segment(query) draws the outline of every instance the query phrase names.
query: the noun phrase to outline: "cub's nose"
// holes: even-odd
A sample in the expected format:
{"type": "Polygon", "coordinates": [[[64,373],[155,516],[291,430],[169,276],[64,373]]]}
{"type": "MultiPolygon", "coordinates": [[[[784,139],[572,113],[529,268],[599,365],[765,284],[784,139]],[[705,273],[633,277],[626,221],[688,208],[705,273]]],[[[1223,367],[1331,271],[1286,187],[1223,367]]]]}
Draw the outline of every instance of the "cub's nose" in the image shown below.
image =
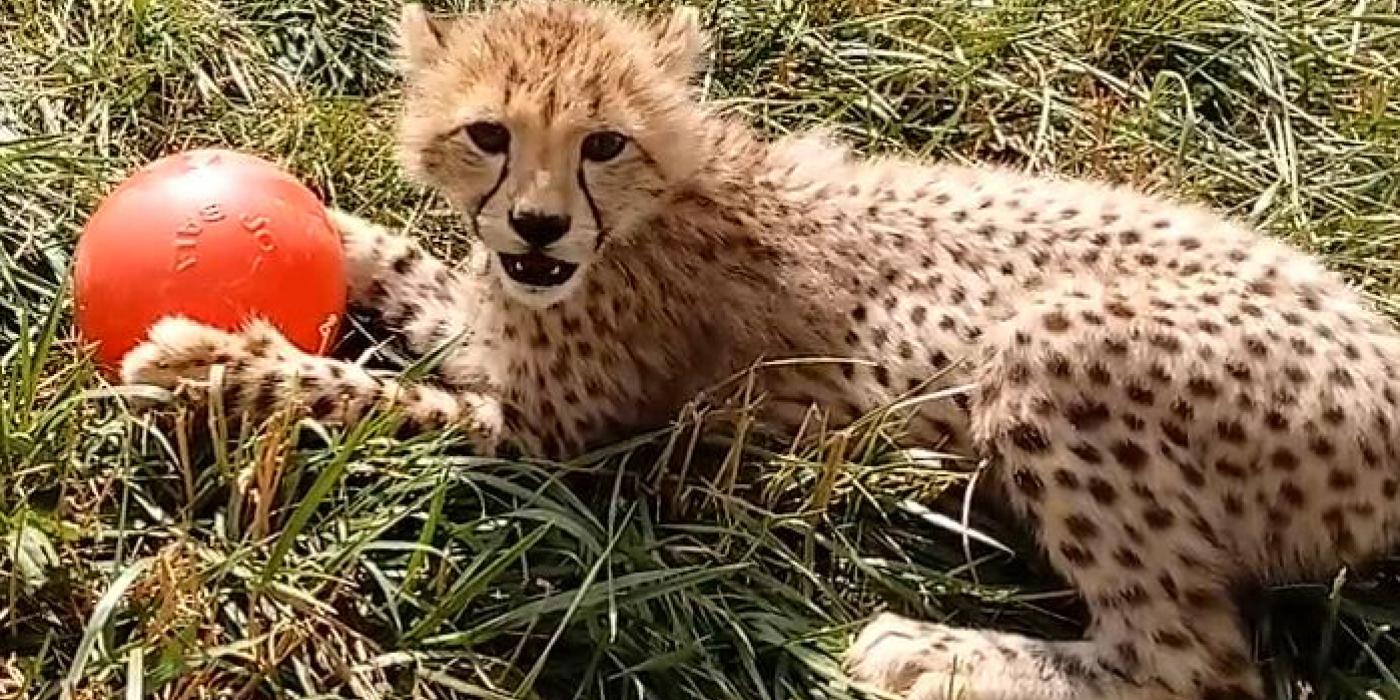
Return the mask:
{"type": "Polygon", "coordinates": [[[570,217],[528,211],[519,213],[512,211],[508,218],[511,228],[526,242],[537,248],[543,248],[562,238],[569,230],[571,222],[570,217]]]}

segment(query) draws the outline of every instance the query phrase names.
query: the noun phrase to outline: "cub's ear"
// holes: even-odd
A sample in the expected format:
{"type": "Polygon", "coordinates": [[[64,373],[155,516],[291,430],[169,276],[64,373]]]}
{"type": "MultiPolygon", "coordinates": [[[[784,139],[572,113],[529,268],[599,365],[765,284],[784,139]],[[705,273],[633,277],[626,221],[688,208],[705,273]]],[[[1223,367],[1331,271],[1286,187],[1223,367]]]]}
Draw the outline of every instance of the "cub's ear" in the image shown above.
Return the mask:
{"type": "Polygon", "coordinates": [[[401,12],[398,28],[398,42],[400,69],[404,74],[411,74],[419,71],[433,63],[441,53],[443,46],[443,33],[446,27],[446,20],[431,17],[421,4],[411,2],[404,5],[401,12]]]}
{"type": "Polygon", "coordinates": [[[709,42],[702,27],[698,8],[679,5],[670,16],[654,25],[654,32],[657,38],[656,50],[661,67],[668,73],[681,80],[688,80],[703,67],[703,55],[709,42]]]}

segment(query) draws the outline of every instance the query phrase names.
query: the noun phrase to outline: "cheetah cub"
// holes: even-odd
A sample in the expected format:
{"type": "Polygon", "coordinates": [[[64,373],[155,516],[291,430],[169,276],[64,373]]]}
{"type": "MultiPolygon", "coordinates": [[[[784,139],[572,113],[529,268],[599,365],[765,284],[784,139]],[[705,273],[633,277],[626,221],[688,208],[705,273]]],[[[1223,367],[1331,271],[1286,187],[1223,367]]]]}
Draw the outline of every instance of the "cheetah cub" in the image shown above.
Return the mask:
{"type": "Polygon", "coordinates": [[[224,366],[225,400],[249,416],[294,399],[324,421],[354,422],[376,404],[393,403],[415,427],[455,426],[486,451],[508,446],[560,458],[666,420],[698,391],[764,358],[838,356],[868,359],[868,364],[788,364],[761,374],[771,424],[792,429],[813,404],[846,421],[912,391],[967,383],[977,387],[966,403],[924,404],[911,419],[914,440],[949,443],[994,458],[1016,510],[1033,526],[1050,561],[1077,588],[1093,614],[1086,640],[1062,643],[879,616],[855,641],[846,661],[853,677],[910,698],[984,700],[1261,698],[1264,690],[1232,591],[1237,586],[1321,576],[1390,547],[1400,524],[1396,412],[1400,334],[1339,280],[1303,254],[1205,211],[1094,183],[1037,179],[1011,172],[889,159],[861,160],[815,134],[773,142],[695,102],[690,81],[705,43],[691,12],[652,22],[609,9],[565,2],[532,2],[441,20],[409,5],[400,23],[407,85],[400,134],[405,169],[442,193],[479,237],[487,261],[472,272],[447,267],[409,240],[339,212],[354,304],[374,310],[418,353],[442,351],[436,374],[417,384],[382,379],[354,364],[302,354],[266,324],[232,335],[179,319],[161,322],[123,364],[126,381],[164,385],[208,381],[214,365],[224,366]]]}

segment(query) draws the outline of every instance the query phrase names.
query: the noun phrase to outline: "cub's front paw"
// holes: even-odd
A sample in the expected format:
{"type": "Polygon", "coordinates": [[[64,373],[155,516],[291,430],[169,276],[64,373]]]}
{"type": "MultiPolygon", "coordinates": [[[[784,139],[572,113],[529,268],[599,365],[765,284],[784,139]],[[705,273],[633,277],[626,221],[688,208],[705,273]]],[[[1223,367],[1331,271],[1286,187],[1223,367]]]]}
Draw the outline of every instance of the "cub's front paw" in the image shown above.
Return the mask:
{"type": "Polygon", "coordinates": [[[911,700],[963,700],[1022,697],[1009,691],[1018,673],[1011,667],[1024,658],[1015,637],[912,620],[884,612],[870,622],[857,637],[844,660],[847,672],[855,680],[873,685],[884,691],[901,695],[911,700]]]}
{"type": "MultiPolygon", "coordinates": [[[[853,680],[871,684],[887,692],[907,695],[926,674],[951,671],[960,662],[955,657],[956,635],[953,630],[944,626],[919,622],[888,613],[882,613],[865,626],[847,652],[844,662],[847,671],[853,680]]],[[[982,660],[964,656],[960,661],[964,665],[982,660]]]]}
{"type": "Polygon", "coordinates": [[[255,321],[238,333],[231,333],[182,317],[170,317],[160,321],[149,331],[147,341],[132,349],[123,360],[120,375],[123,383],[152,385],[172,390],[188,384],[207,385],[211,369],[217,365],[229,365],[257,358],[283,359],[299,352],[285,340],[275,328],[266,322],[255,321]]]}
{"type": "Polygon", "coordinates": [[[145,342],[132,349],[123,359],[120,372],[123,383],[151,385],[173,390],[187,382],[206,382],[212,365],[232,362],[238,343],[233,335],[182,317],[171,317],[162,320],[152,327],[145,342]]]}

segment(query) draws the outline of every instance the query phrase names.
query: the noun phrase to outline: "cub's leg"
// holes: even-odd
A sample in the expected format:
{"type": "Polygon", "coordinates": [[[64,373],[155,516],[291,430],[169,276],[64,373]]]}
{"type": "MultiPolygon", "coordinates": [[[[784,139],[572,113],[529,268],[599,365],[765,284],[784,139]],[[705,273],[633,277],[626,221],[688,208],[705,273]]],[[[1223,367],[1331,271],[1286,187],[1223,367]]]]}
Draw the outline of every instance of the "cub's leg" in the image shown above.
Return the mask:
{"type": "Polygon", "coordinates": [[[501,408],[494,399],[475,393],[450,393],[431,386],[406,384],[376,376],[358,365],[305,353],[291,344],[270,323],[254,322],[238,333],[229,333],[182,318],[167,318],[154,326],[145,342],[131,351],[124,359],[120,373],[125,383],[146,384],[172,389],[182,384],[209,385],[215,365],[223,367],[221,388],[229,414],[261,419],[288,402],[302,403],[313,418],[330,423],[349,424],[366,417],[374,407],[401,410],[407,432],[453,425],[466,430],[477,448],[488,454],[497,448],[501,430],[501,408]]]}
{"type": "Polygon", "coordinates": [[[911,622],[891,616],[880,617],[860,635],[847,660],[854,677],[919,700],[1159,700],[1253,699],[1262,697],[1262,685],[1239,612],[1227,593],[1231,583],[1249,575],[1235,549],[1236,532],[1250,532],[1245,512],[1232,513],[1219,499],[1225,488],[1212,468],[1218,449],[1248,451],[1228,374],[1233,351],[1227,336],[1194,332],[1199,321],[1229,325],[1206,310],[1191,311],[1185,290],[1147,287],[1126,292],[1067,293],[1025,308],[990,333],[971,415],[973,438],[1000,464],[1014,506],[1034,529],[1050,561],[1076,588],[1092,613],[1086,641],[1059,642],[911,622]]]}
{"type": "Polygon", "coordinates": [[[441,342],[464,337],[470,317],[463,281],[443,263],[425,252],[417,242],[353,215],[333,208],[328,211],[332,222],[340,233],[346,258],[348,294],[351,306],[375,313],[390,331],[402,333],[410,351],[416,354],[426,354],[441,342]]]}

